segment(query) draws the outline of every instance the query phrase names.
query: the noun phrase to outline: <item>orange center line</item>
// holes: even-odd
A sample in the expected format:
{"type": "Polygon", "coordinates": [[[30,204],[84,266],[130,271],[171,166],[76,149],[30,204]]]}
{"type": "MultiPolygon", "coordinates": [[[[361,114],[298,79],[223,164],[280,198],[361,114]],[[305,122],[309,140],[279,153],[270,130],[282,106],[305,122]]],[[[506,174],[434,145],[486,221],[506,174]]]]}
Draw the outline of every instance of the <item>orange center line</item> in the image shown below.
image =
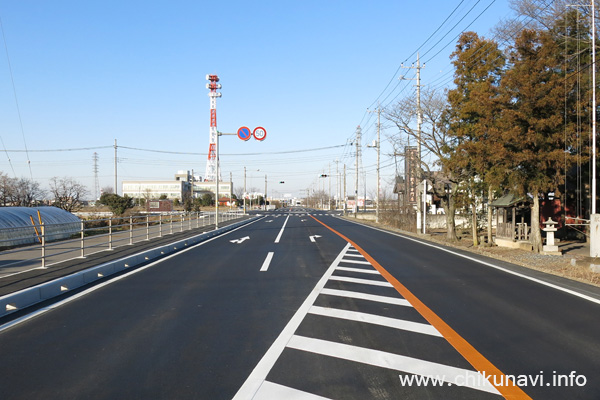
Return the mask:
{"type": "Polygon", "coordinates": [[[485,377],[491,377],[487,380],[507,399],[522,400],[532,399],[519,387],[480,353],[474,347],[455,331],[434,312],[422,302],[407,288],[402,284],[363,249],[347,237],[311,215],[311,217],[328,229],[348,242],[365,257],[394,288],[436,329],[440,332],[445,339],[480,373],[485,373],[485,377]],[[503,382],[505,385],[496,385],[495,382],[503,382]]]}

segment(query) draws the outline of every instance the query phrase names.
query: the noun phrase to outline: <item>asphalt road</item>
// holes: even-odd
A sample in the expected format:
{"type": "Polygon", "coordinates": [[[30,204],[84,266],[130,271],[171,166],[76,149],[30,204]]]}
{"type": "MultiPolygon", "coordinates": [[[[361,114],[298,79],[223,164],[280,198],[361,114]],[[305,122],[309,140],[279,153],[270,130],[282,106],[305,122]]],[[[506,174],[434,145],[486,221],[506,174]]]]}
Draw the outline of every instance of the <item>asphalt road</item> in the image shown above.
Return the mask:
{"type": "MultiPolygon", "coordinates": [[[[599,291],[584,285],[566,283],[573,292],[585,293],[583,297],[518,276],[435,246],[365,227],[321,212],[296,209],[266,213],[261,219],[226,234],[93,287],[41,311],[34,317],[0,332],[0,397],[4,399],[154,398],[215,399],[480,399],[509,397],[543,399],[600,399],[597,361],[600,357],[599,291]],[[421,385],[409,380],[417,377],[440,378],[421,385]],[[503,381],[509,375],[520,387],[503,381]]],[[[520,273],[522,269],[493,261],[494,265],[520,273]]],[[[565,282],[535,274],[555,285],[564,286],[565,282]]]]}

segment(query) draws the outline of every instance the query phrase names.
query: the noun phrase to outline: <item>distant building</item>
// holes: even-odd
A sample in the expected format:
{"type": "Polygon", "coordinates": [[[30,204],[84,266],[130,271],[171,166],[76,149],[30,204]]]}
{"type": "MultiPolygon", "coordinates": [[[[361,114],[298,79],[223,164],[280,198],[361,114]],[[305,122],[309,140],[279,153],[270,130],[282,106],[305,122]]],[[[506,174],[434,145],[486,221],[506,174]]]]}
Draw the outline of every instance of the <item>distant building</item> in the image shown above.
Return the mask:
{"type": "Polygon", "coordinates": [[[190,184],[185,181],[166,181],[153,180],[149,181],[122,181],[122,192],[124,196],[126,195],[133,198],[144,199],[157,199],[163,196],[170,200],[183,199],[186,194],[190,192],[190,184]]]}
{"type": "MultiPolygon", "coordinates": [[[[204,194],[209,193],[213,195],[213,197],[216,192],[216,182],[200,182],[194,181],[192,184],[192,195],[194,198],[198,197],[202,197],[204,194]]],[[[219,181],[219,196],[221,199],[226,198],[232,198],[232,182],[219,181]]]]}
{"type": "MultiPolygon", "coordinates": [[[[190,195],[194,198],[201,197],[208,193],[214,195],[216,192],[216,182],[203,182],[199,176],[195,176],[188,171],[177,171],[173,180],[122,181],[122,194],[133,198],[146,199],[158,199],[163,196],[170,200],[178,199],[182,201],[186,195],[190,195]]],[[[230,199],[232,196],[232,182],[226,181],[219,181],[219,197],[230,199]]]]}

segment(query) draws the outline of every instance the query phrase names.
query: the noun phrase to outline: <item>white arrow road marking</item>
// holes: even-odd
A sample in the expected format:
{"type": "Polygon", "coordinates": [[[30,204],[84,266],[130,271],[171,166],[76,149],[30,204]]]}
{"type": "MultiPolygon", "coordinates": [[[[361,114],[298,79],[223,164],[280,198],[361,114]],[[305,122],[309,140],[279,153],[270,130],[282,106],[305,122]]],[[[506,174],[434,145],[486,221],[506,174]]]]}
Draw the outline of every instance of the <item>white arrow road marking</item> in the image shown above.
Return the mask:
{"type": "Polygon", "coordinates": [[[272,220],[268,220],[266,221],[265,222],[269,223],[274,221],[272,220]]]}
{"type": "Polygon", "coordinates": [[[320,238],[322,236],[318,235],[312,235],[314,236],[309,236],[310,241],[314,243],[315,241],[316,243],[316,238],[320,238]]]}
{"type": "Polygon", "coordinates": [[[231,243],[235,243],[239,244],[245,241],[245,240],[249,240],[251,238],[248,236],[238,239],[232,240],[230,240],[231,243]]]}

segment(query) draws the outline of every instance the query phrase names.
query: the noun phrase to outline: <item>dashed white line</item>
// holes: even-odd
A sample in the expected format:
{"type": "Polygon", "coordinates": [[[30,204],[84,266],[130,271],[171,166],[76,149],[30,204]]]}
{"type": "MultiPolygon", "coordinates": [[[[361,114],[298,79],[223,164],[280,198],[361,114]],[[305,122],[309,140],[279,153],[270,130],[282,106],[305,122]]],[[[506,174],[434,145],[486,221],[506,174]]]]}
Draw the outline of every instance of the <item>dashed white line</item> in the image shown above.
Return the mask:
{"type": "Polygon", "coordinates": [[[259,389],[265,380],[267,375],[285,348],[290,338],[297,329],[332,274],[350,245],[349,242],[342,251],[336,258],[291,319],[283,330],[257,365],[232,400],[245,400],[252,399],[259,389]]]}
{"type": "Polygon", "coordinates": [[[288,215],[277,237],[274,242],[275,243],[279,243],[279,242],[284,231],[286,225],[289,219],[289,215],[288,215]]]}
{"type": "Polygon", "coordinates": [[[262,272],[267,271],[269,267],[274,254],[274,252],[269,252],[267,255],[266,259],[264,261],[260,270],[262,272]]]}

